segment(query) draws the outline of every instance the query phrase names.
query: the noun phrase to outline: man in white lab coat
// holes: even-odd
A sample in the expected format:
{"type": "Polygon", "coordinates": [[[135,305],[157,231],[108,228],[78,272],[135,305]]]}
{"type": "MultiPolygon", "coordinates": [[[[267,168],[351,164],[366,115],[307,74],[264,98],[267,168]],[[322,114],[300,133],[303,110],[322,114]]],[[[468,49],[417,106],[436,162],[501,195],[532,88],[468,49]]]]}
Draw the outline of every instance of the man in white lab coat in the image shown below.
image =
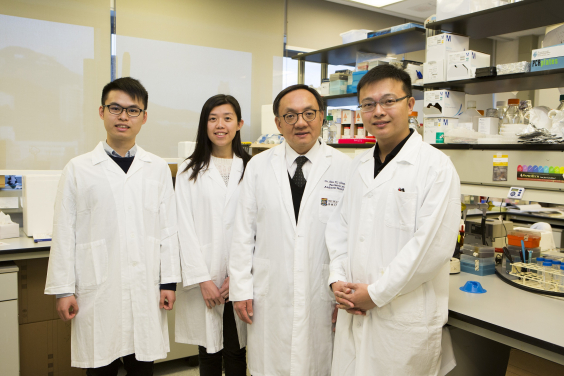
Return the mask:
{"type": "Polygon", "coordinates": [[[377,140],[377,145],[354,159],[343,199],[327,226],[326,238],[331,260],[329,280],[340,307],[337,323],[332,373],[339,376],[392,375],[438,375],[441,364],[442,327],[447,322],[449,262],[454,250],[460,217],[460,185],[457,173],[449,158],[437,149],[423,142],[421,136],[408,127],[408,115],[415,103],[411,90],[411,80],[406,72],[391,65],[384,65],[370,70],[358,83],[358,97],[364,126],[377,140]]]}
{"type": "Polygon", "coordinates": [[[175,286],[181,279],[176,220],[176,208],[170,169],[164,160],[144,150],[135,143],[136,136],[147,119],[148,93],[139,81],[125,76],[104,86],[99,114],[107,132],[106,141],[99,143],[93,151],[72,159],[66,166],[60,180],[55,207],[53,235],[45,293],[57,296],[57,310],[62,320],[72,320],[71,357],[73,367],[87,368],[87,376],[117,375],[122,356],[128,375],[153,375],[153,360],[165,358],[169,348],[166,310],[171,310],[175,300],[175,286]]]}
{"type": "Polygon", "coordinates": [[[329,273],[329,259],[324,238],[326,223],[342,196],[351,159],[319,139],[324,116],[323,100],[316,91],[304,85],[294,85],[283,90],[273,103],[276,124],[286,142],[252,158],[247,166],[234,225],[230,258],[230,297],[240,318],[249,324],[247,347],[250,373],[254,376],[288,375],[301,376],[327,376],[331,374],[330,368],[333,344],[332,320],[335,304],[334,297],[327,284],[329,273]]]}

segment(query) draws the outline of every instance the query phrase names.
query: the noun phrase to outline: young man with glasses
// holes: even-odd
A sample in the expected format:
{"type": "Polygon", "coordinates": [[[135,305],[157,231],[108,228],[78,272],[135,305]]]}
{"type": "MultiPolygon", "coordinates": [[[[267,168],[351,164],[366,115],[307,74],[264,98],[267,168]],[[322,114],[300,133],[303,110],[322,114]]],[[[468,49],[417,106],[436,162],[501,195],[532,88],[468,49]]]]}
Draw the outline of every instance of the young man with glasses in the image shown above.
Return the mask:
{"type": "Polygon", "coordinates": [[[99,143],[93,151],[72,159],[65,168],[61,177],[55,207],[53,235],[45,293],[57,296],[57,310],[62,320],[72,320],[71,351],[72,367],[87,368],[87,376],[117,375],[122,357],[128,375],[153,375],[153,361],[167,357],[169,346],[166,310],[171,310],[175,300],[176,283],[181,281],[176,219],[176,209],[170,169],[165,161],[136,145],[136,137],[147,118],[148,93],[139,81],[125,76],[104,86],[99,114],[107,133],[106,140],[99,143]]]}
{"type": "Polygon", "coordinates": [[[332,322],[335,311],[335,301],[327,283],[329,275],[329,259],[324,236],[327,221],[342,196],[351,159],[319,139],[325,114],[323,100],[316,91],[304,85],[293,85],[279,93],[273,104],[276,125],[285,139],[284,143],[252,158],[247,166],[234,225],[229,267],[230,271],[230,296],[239,317],[248,324],[247,350],[250,373],[255,376],[278,375],[309,375],[330,376],[333,343],[332,322]]]}
{"type": "MultiPolygon", "coordinates": [[[[346,376],[383,375],[441,375],[441,359],[442,329],[448,319],[448,296],[449,260],[453,253],[460,220],[460,183],[456,170],[448,157],[437,149],[423,142],[419,134],[409,129],[408,116],[415,103],[411,93],[411,80],[406,72],[391,65],[377,66],[367,73],[358,84],[358,99],[364,126],[377,140],[375,147],[358,156],[352,164],[348,185],[341,203],[328,223],[326,235],[331,261],[330,282],[340,308],[336,330],[332,375],[346,376]]],[[[444,362],[443,367],[453,366],[444,362]]]]}

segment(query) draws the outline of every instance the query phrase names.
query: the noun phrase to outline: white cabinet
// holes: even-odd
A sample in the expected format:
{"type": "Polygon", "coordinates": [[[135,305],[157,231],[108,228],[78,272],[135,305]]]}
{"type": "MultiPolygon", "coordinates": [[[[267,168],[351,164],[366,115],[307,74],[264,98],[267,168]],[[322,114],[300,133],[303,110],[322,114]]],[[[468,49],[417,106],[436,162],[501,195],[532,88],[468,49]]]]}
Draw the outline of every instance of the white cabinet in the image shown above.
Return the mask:
{"type": "Polygon", "coordinates": [[[18,310],[17,297],[18,293],[17,286],[17,277],[18,267],[12,262],[0,262],[0,375],[5,376],[19,376],[19,339],[18,310]]]}

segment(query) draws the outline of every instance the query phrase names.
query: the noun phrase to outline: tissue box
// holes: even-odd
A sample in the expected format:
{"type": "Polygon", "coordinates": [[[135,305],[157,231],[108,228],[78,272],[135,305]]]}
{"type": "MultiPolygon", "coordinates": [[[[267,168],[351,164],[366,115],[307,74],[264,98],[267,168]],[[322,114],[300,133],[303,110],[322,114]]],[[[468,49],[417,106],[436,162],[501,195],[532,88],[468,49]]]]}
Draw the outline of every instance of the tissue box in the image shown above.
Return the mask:
{"type": "Polygon", "coordinates": [[[489,67],[490,65],[490,55],[474,51],[464,51],[460,52],[450,53],[448,58],[447,75],[447,81],[475,78],[476,68],[489,67]]]}
{"type": "Polygon", "coordinates": [[[426,62],[441,60],[447,61],[449,53],[465,51],[469,49],[469,37],[450,34],[442,34],[427,38],[426,62]]]}
{"type": "Polygon", "coordinates": [[[465,94],[466,93],[446,90],[437,90],[433,91],[428,91],[424,93],[424,105],[423,112],[426,117],[447,118],[457,117],[462,113],[463,105],[465,98],[465,94]]]}
{"type": "Polygon", "coordinates": [[[16,223],[12,223],[8,224],[0,224],[0,239],[14,238],[18,238],[19,236],[19,225],[16,223]]]}
{"type": "Polygon", "coordinates": [[[446,81],[446,77],[445,60],[429,61],[423,64],[423,78],[425,84],[429,83],[444,82],[446,81]]]}

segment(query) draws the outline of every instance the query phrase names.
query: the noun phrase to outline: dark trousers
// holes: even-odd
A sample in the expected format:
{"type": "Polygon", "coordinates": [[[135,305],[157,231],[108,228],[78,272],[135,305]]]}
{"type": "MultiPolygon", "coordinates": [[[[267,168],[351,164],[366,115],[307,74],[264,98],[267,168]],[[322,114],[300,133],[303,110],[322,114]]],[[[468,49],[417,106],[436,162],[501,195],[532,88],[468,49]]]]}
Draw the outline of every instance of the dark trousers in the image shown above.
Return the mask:
{"type": "MultiPolygon", "coordinates": [[[[128,376],[152,376],[153,372],[154,362],[146,362],[135,360],[135,354],[131,354],[123,357],[123,364],[128,376]]],[[[109,365],[97,368],[91,368],[87,369],[86,374],[88,376],[117,376],[122,363],[121,359],[118,358],[109,365]]]]}
{"type": "Polygon", "coordinates": [[[222,359],[225,364],[225,376],[246,376],[246,348],[240,348],[232,302],[225,303],[223,319],[223,330],[224,348],[218,352],[213,354],[208,354],[205,347],[199,346],[199,362],[200,376],[222,376],[222,359]]]}

